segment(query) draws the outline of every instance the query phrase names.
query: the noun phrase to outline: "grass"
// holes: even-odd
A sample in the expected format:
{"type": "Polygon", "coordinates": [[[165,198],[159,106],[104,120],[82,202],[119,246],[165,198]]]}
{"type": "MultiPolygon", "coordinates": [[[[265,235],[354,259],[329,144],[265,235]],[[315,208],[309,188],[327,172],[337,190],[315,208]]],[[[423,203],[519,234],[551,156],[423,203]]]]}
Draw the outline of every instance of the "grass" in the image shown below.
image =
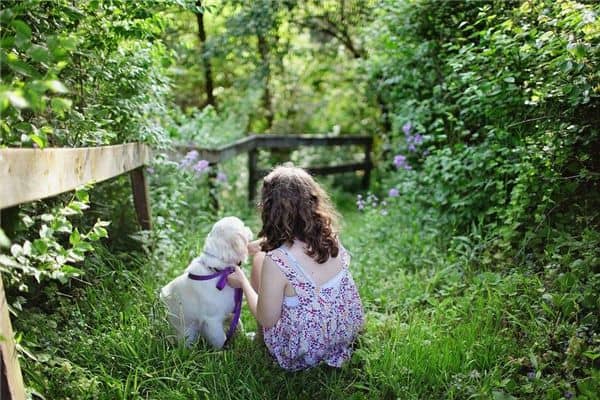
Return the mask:
{"type": "MultiPolygon", "coordinates": [[[[483,268],[473,262],[478,243],[459,253],[443,246],[442,233],[414,218],[414,210],[390,209],[392,215],[384,216],[375,209],[361,215],[344,202],[340,203],[345,217],[344,243],[354,256],[351,266],[367,312],[367,323],[351,361],[338,371],[324,366],[293,374],[277,368],[263,347],[240,334],[227,351],[212,351],[201,342],[190,350],[170,343],[171,333],[157,298],[159,288],[184,268],[191,255],[198,252],[207,228],[178,233],[177,251],[166,259],[155,259],[138,251],[115,253],[103,247],[86,260],[87,282],[64,287],[49,286],[43,296],[51,302],[28,307],[15,323],[32,358],[24,358],[25,381],[30,390],[48,399],[185,399],[196,398],[219,399],[381,399],[480,398],[509,399],[517,397],[560,399],[569,391],[591,400],[598,394],[598,368],[594,363],[581,364],[583,350],[574,348],[581,321],[568,316],[542,294],[568,296],[570,288],[524,268],[483,268]]],[[[246,308],[242,317],[246,332],[256,328],[246,308]]],[[[572,278],[587,287],[590,281],[572,278]]]]}

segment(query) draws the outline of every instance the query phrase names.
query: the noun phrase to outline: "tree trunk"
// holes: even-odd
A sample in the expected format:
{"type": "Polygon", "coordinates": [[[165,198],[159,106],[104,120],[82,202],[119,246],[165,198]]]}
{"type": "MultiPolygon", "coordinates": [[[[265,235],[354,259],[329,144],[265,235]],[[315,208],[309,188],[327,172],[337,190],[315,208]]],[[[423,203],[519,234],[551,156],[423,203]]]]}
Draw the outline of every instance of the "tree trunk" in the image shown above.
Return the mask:
{"type": "Polygon", "coordinates": [[[265,35],[259,32],[257,33],[258,43],[258,48],[262,62],[264,75],[263,80],[264,84],[263,99],[262,99],[267,121],[267,128],[268,132],[272,128],[274,117],[271,95],[269,86],[270,80],[270,72],[269,49],[265,35]]]}
{"type": "Polygon", "coordinates": [[[205,53],[206,39],[206,35],[203,18],[204,14],[202,7],[202,0],[196,0],[196,5],[198,9],[196,13],[198,28],[198,35],[200,42],[200,48],[202,61],[204,69],[205,85],[205,90],[207,98],[206,105],[210,105],[215,108],[217,107],[216,100],[213,93],[214,89],[210,60],[209,55],[205,53]]]}

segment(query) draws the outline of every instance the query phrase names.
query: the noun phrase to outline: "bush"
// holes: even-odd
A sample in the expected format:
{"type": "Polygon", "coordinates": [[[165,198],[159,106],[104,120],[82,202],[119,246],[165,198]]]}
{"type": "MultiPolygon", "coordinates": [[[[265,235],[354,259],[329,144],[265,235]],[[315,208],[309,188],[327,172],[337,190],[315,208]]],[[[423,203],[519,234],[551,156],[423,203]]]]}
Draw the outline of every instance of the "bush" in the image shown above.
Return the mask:
{"type": "Polygon", "coordinates": [[[369,65],[375,86],[389,105],[395,122],[393,132],[387,137],[384,163],[388,178],[385,185],[403,187],[403,194],[439,212],[443,222],[463,233],[475,223],[487,225],[510,243],[535,233],[544,236],[541,226],[561,224],[571,228],[582,215],[588,215],[600,205],[598,193],[600,164],[594,155],[600,147],[600,91],[600,22],[597,17],[600,6],[571,1],[484,2],[475,7],[470,3],[450,3],[424,0],[410,3],[382,2],[382,17],[386,22],[385,28],[374,34],[374,44],[378,50],[369,65]],[[391,156],[402,155],[413,170],[393,172],[391,156]]]}

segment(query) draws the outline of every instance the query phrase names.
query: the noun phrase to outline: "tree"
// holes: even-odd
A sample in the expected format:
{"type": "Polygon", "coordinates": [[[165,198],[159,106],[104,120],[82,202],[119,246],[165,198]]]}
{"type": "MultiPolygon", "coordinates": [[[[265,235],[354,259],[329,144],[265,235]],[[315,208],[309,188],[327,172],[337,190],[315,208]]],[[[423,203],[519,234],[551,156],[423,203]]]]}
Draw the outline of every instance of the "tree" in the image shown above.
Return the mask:
{"type": "Polygon", "coordinates": [[[205,50],[207,38],[204,23],[204,8],[201,0],[196,0],[196,6],[195,11],[198,28],[198,36],[200,43],[200,50],[202,62],[204,70],[205,91],[207,96],[206,105],[210,105],[216,108],[217,106],[216,99],[214,95],[214,87],[210,60],[210,56],[205,50]]]}

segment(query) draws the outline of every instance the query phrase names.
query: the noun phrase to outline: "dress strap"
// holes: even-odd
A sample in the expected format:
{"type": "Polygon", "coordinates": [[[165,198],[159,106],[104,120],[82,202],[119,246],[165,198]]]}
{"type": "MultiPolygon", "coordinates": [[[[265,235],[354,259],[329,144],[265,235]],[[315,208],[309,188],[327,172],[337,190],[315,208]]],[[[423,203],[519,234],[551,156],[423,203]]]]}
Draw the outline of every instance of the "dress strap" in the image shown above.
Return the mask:
{"type": "Polygon", "coordinates": [[[351,255],[341,243],[339,243],[340,252],[342,263],[342,268],[346,269],[350,266],[349,265],[351,259],[351,255]]]}
{"type": "Polygon", "coordinates": [[[300,296],[308,292],[310,288],[314,286],[313,282],[308,278],[294,257],[287,251],[282,246],[266,253],[266,254],[279,268],[296,292],[296,294],[300,296]]]}
{"type": "Polygon", "coordinates": [[[291,252],[287,251],[283,246],[280,249],[292,263],[292,267],[294,267],[297,272],[303,276],[304,280],[314,285],[314,283],[302,266],[291,252]]]}

